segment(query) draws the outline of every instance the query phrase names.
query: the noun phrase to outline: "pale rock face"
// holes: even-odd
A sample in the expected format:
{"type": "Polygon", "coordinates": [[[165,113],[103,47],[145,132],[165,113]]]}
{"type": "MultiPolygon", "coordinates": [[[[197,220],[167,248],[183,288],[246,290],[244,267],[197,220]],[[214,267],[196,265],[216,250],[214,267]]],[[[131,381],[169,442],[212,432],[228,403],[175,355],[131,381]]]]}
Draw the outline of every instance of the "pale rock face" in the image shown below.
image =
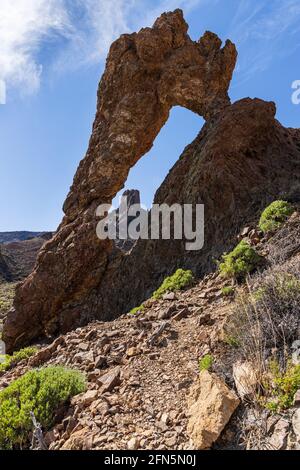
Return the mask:
{"type": "Polygon", "coordinates": [[[242,399],[248,396],[254,395],[256,389],[257,383],[257,374],[253,366],[250,362],[238,362],[233,365],[233,376],[238,393],[238,394],[242,399]]]}
{"type": "Polygon", "coordinates": [[[298,443],[300,443],[300,408],[298,408],[293,415],[292,422],[293,430],[296,437],[298,443]]]}
{"type": "Polygon", "coordinates": [[[238,398],[234,392],[228,388],[226,384],[217,376],[207,371],[202,371],[197,382],[193,386],[188,401],[188,413],[190,417],[188,425],[188,432],[195,446],[198,450],[209,449],[218,438],[238,406],[240,402],[238,398]]]}
{"type": "Polygon", "coordinates": [[[275,426],[274,431],[269,441],[270,448],[273,450],[281,450],[286,448],[290,424],[288,420],[282,418],[277,422],[275,426]]]}

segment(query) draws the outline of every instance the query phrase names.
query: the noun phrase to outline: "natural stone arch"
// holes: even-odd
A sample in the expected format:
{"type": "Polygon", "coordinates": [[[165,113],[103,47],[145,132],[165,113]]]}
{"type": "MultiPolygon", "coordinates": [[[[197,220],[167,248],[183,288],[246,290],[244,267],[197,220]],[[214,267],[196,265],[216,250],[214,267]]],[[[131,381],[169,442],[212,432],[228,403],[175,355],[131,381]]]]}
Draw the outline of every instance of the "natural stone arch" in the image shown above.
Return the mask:
{"type": "Polygon", "coordinates": [[[99,202],[109,201],[122,187],[127,178],[129,169],[145,154],[150,150],[156,137],[167,120],[171,108],[178,105],[186,108],[207,119],[211,118],[229,104],[228,89],[237,58],[235,46],[229,41],[221,48],[222,41],[214,34],[207,31],[198,42],[192,41],[187,33],[188,28],[181,10],[177,10],[173,13],[163,14],[155,23],[153,28],[146,28],[135,34],[124,35],[111,46],[104,73],[99,87],[97,113],[88,151],[77,172],[70,192],[64,205],[64,210],[69,222],[75,217],[95,199],[99,202]]]}
{"type": "Polygon", "coordinates": [[[112,246],[111,242],[97,240],[95,211],[98,204],[109,203],[123,186],[131,167],[151,148],[156,137],[168,118],[171,107],[178,105],[185,107],[211,121],[229,104],[228,89],[236,61],[236,48],[229,40],[221,49],[221,41],[215,34],[206,32],[199,42],[192,41],[187,33],[188,28],[180,9],[172,13],[163,14],[155,23],[153,28],[146,28],[137,33],[122,36],[111,47],[104,74],[99,87],[97,111],[88,151],[78,168],[72,187],[64,205],[64,218],[54,238],[46,244],[39,256],[35,270],[17,290],[14,308],[9,314],[4,327],[4,335],[8,351],[31,340],[47,331],[54,332],[60,329],[60,312],[69,313],[68,327],[78,316],[78,308],[82,308],[91,291],[99,286],[108,264],[112,246]]]}

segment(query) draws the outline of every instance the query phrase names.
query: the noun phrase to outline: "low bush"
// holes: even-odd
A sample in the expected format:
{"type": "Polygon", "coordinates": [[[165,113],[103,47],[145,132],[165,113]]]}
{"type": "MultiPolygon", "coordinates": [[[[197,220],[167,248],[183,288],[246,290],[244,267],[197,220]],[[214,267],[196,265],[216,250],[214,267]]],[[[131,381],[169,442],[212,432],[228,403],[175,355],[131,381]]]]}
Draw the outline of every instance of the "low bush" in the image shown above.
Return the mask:
{"type": "Polygon", "coordinates": [[[235,292],[235,290],[233,286],[226,286],[222,288],[221,291],[223,295],[223,296],[228,297],[232,296],[235,292]]]}
{"type": "Polygon", "coordinates": [[[14,449],[26,447],[28,444],[32,430],[32,423],[30,413],[33,412],[37,420],[42,426],[45,431],[53,425],[56,411],[72,397],[84,391],[86,387],[85,378],[80,372],[62,367],[49,367],[38,370],[33,370],[28,372],[18,379],[13,382],[6,388],[0,392],[0,449],[14,449]]]}
{"type": "Polygon", "coordinates": [[[260,219],[259,223],[259,227],[264,233],[272,231],[279,229],[282,225],[293,212],[293,207],[289,203],[285,201],[280,200],[274,202],[267,207],[263,212],[260,219]]]}
{"type": "Polygon", "coordinates": [[[152,297],[156,299],[160,299],[165,293],[177,291],[189,286],[193,283],[194,277],[192,271],[188,270],[178,269],[173,275],[166,278],[163,282],[161,286],[154,292],[152,297]]]}
{"type": "Polygon", "coordinates": [[[210,370],[212,367],[214,361],[213,356],[210,355],[210,354],[206,354],[199,362],[199,368],[200,372],[204,370],[210,370]]]}
{"type": "Polygon", "coordinates": [[[219,266],[220,273],[225,277],[233,278],[238,279],[243,279],[248,274],[254,271],[262,261],[262,257],[243,239],[230,253],[223,255],[222,261],[219,266]]]}
{"type": "Polygon", "coordinates": [[[298,338],[298,330],[300,327],[300,279],[293,274],[285,272],[275,271],[264,277],[259,278],[260,288],[252,290],[249,286],[249,294],[241,293],[233,307],[225,328],[226,336],[235,338],[237,343],[239,343],[244,351],[245,359],[252,357],[254,353],[260,356],[261,360],[268,356],[273,348],[275,348],[282,352],[298,338]]]}
{"type": "Polygon", "coordinates": [[[7,370],[13,367],[23,360],[25,360],[29,358],[35,354],[38,350],[36,347],[27,347],[16,352],[12,355],[7,355],[3,356],[2,361],[0,361],[0,372],[6,371],[7,370]]]}
{"type": "Polygon", "coordinates": [[[280,365],[276,359],[270,361],[268,374],[266,374],[266,380],[264,384],[265,396],[261,400],[264,407],[274,412],[279,412],[289,408],[293,405],[294,396],[300,387],[300,365],[294,365],[290,362],[288,362],[286,367],[282,372],[280,365]]]}
{"type": "Polygon", "coordinates": [[[138,307],[133,308],[129,313],[131,315],[137,315],[135,314],[143,312],[145,308],[143,304],[138,307]]]}

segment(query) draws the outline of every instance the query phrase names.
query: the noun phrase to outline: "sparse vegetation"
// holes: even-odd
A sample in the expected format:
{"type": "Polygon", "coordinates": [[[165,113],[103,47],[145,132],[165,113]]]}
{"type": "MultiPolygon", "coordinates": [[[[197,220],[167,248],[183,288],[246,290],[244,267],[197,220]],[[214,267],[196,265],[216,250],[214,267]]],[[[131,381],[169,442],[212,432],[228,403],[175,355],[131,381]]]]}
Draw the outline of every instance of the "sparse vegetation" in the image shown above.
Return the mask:
{"type": "Polygon", "coordinates": [[[7,370],[13,367],[23,360],[29,359],[32,356],[37,352],[37,348],[35,347],[28,347],[16,352],[12,355],[6,355],[2,357],[2,362],[0,359],[0,372],[6,371],[7,370]]]}
{"type": "Polygon", "coordinates": [[[210,370],[212,367],[214,360],[212,355],[208,354],[204,356],[200,359],[199,364],[199,368],[200,372],[204,370],[210,370]]]}
{"type": "Polygon", "coordinates": [[[0,283],[0,316],[5,314],[11,307],[12,305],[15,293],[15,289],[16,285],[15,283],[0,283]]]}
{"type": "Polygon", "coordinates": [[[168,292],[172,292],[180,290],[191,285],[194,280],[193,272],[189,270],[178,269],[172,276],[167,277],[159,288],[153,293],[153,298],[160,299],[164,294],[168,292]]]}
{"type": "Polygon", "coordinates": [[[294,365],[290,362],[288,362],[287,366],[282,372],[280,365],[276,359],[274,359],[270,362],[268,374],[265,375],[266,379],[264,385],[265,395],[261,400],[264,407],[274,412],[279,412],[289,408],[293,405],[293,401],[295,394],[300,389],[300,365],[294,365]]]}
{"type": "Polygon", "coordinates": [[[220,273],[225,277],[238,279],[243,279],[249,273],[253,272],[258,266],[262,262],[262,257],[243,239],[230,253],[223,255],[222,260],[219,266],[220,273]]]}
{"type": "Polygon", "coordinates": [[[228,297],[232,296],[235,292],[235,288],[232,286],[226,286],[221,289],[223,296],[228,297]]]}
{"type": "Polygon", "coordinates": [[[286,266],[284,271],[278,268],[269,270],[267,274],[259,276],[253,280],[252,285],[248,285],[248,293],[241,292],[232,309],[232,313],[225,326],[224,342],[237,349],[237,355],[245,361],[251,361],[257,372],[260,387],[260,392],[256,398],[259,405],[275,412],[280,412],[292,406],[294,395],[300,387],[300,365],[293,365],[291,361],[292,345],[298,338],[300,323],[300,274],[298,262],[286,266]]]}
{"type": "Polygon", "coordinates": [[[54,422],[56,411],[72,397],[84,391],[86,387],[85,378],[79,371],[72,370],[61,367],[50,367],[42,369],[29,371],[20,378],[11,383],[9,386],[0,392],[0,449],[10,449],[26,447],[29,440],[32,427],[30,412],[33,412],[37,420],[42,426],[44,430],[49,429],[54,422]]]}
{"type": "Polygon", "coordinates": [[[253,290],[249,285],[249,294],[245,294],[241,293],[232,310],[232,314],[229,319],[225,328],[227,336],[235,338],[244,351],[245,358],[252,357],[255,351],[260,357],[268,355],[273,348],[280,348],[281,352],[285,350],[287,346],[297,339],[298,329],[300,325],[300,279],[293,274],[284,272],[278,272],[274,271],[265,277],[260,279],[261,287],[253,290]]]}
{"type": "MultiPolygon", "coordinates": [[[[153,294],[151,298],[154,299],[161,299],[165,293],[178,291],[190,286],[194,282],[194,277],[192,271],[188,270],[178,269],[174,274],[166,278],[165,279],[160,287],[153,294]]],[[[143,304],[139,306],[132,309],[128,314],[135,315],[141,312],[146,308],[143,304]]]]}
{"type": "Polygon", "coordinates": [[[138,307],[133,308],[129,313],[131,315],[137,315],[135,314],[143,312],[145,308],[143,304],[138,307]]]}
{"type": "Polygon", "coordinates": [[[238,348],[240,347],[240,343],[238,339],[232,335],[225,335],[224,340],[224,342],[230,346],[230,347],[234,348],[238,348]]]}
{"type": "Polygon", "coordinates": [[[260,219],[259,224],[259,228],[265,233],[279,229],[281,226],[293,212],[293,207],[287,201],[278,200],[269,205],[263,212],[260,219]]]}

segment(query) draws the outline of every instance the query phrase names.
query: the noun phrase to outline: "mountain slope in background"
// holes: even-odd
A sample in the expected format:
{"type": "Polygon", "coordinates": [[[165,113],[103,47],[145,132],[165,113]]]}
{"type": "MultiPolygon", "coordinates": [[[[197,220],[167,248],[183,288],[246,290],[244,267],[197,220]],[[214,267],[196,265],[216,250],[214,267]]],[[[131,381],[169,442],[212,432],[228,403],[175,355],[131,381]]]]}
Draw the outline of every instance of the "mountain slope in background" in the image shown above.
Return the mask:
{"type": "Polygon", "coordinates": [[[47,237],[47,235],[49,239],[50,232],[41,232],[21,231],[14,231],[10,232],[0,232],[0,243],[6,243],[23,241],[38,237],[47,237]]]}
{"type": "Polygon", "coordinates": [[[33,269],[38,253],[45,242],[51,238],[52,234],[53,233],[41,232],[36,236],[32,236],[34,232],[6,232],[0,234],[0,240],[3,240],[0,244],[0,282],[12,282],[19,281],[27,277],[33,269]]]}

